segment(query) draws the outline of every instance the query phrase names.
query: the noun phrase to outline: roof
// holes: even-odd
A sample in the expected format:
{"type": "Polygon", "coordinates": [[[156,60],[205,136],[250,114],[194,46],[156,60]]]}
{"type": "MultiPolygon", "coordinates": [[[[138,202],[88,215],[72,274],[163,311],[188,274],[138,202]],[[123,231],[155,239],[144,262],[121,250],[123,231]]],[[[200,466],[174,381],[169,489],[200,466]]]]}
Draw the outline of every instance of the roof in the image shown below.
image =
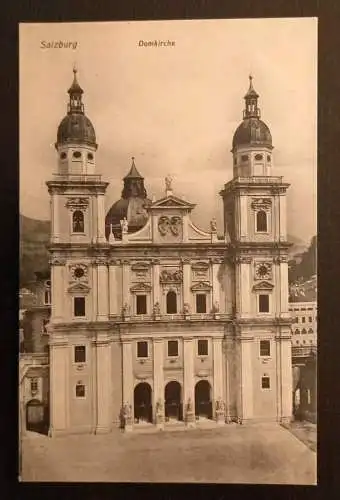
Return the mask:
{"type": "Polygon", "coordinates": [[[94,128],[91,122],[88,117],[81,113],[70,113],[63,118],[59,125],[57,133],[57,144],[69,143],[70,142],[81,143],[85,143],[91,145],[96,146],[96,137],[94,128]]]}
{"type": "Polygon", "coordinates": [[[132,164],[130,170],[126,176],[125,175],[124,180],[127,179],[131,178],[136,179],[138,178],[143,179],[143,178],[141,175],[138,171],[135,165],[134,158],[133,156],[132,159],[132,164]]]}
{"type": "Polygon", "coordinates": [[[236,130],[233,137],[232,146],[233,149],[238,146],[245,145],[261,145],[266,146],[272,148],[272,137],[270,131],[268,127],[263,121],[258,118],[252,118],[245,118],[236,130]]]}

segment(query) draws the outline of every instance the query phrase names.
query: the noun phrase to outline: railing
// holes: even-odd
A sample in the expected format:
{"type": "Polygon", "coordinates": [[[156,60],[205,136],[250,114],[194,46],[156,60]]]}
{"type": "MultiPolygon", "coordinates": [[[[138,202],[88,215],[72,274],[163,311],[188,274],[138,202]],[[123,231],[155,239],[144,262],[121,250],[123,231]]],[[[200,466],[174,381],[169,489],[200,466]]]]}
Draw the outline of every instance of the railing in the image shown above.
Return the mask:
{"type": "Polygon", "coordinates": [[[284,177],[280,176],[253,176],[251,177],[237,177],[235,180],[240,183],[255,184],[281,184],[284,177]]]}
{"type": "Polygon", "coordinates": [[[308,357],[317,353],[317,347],[315,346],[297,347],[293,346],[292,349],[292,357],[308,357]]]}
{"type": "Polygon", "coordinates": [[[101,182],[102,175],[98,174],[53,174],[53,176],[54,180],[61,181],[82,182],[101,182]]]}
{"type": "Polygon", "coordinates": [[[230,315],[225,313],[190,313],[186,314],[182,313],[178,313],[176,314],[166,314],[148,315],[144,314],[119,316],[112,316],[112,319],[135,321],[141,322],[146,321],[155,321],[159,320],[164,321],[171,321],[186,320],[195,321],[210,320],[221,319],[225,320],[230,319],[230,315]]]}

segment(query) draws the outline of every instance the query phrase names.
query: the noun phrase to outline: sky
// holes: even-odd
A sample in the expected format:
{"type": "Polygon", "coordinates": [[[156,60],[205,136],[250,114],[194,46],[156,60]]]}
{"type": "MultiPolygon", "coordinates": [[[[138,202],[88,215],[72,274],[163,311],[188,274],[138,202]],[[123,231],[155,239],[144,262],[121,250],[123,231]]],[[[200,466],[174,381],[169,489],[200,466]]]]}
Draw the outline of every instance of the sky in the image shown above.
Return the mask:
{"type": "Polygon", "coordinates": [[[230,151],[234,132],[241,121],[249,74],[253,75],[253,84],[260,97],[261,117],[270,128],[273,139],[273,175],[282,175],[291,185],[288,192],[288,233],[307,242],[316,232],[317,112],[317,18],[312,18],[156,21],[20,24],[19,33],[20,213],[33,218],[50,219],[49,197],[45,183],[56,170],[57,154],[54,147],[58,125],[66,113],[68,98],[67,90],[72,83],[74,63],[78,69],[78,80],[84,91],[85,112],[94,125],[99,146],[96,156],[96,169],[109,184],[106,199],[106,210],[121,196],[122,179],[129,169],[134,155],[137,168],[144,177],[148,196],[159,198],[164,195],[164,176],[172,174],[174,194],[198,205],[191,216],[194,222],[207,231],[211,217],[216,217],[219,232],[223,232],[223,205],[219,192],[232,177],[232,156],[230,151]],[[158,40],[176,42],[168,46],[139,46],[141,41],[158,40]],[[46,48],[49,42],[74,42],[70,48],[46,48]]]}

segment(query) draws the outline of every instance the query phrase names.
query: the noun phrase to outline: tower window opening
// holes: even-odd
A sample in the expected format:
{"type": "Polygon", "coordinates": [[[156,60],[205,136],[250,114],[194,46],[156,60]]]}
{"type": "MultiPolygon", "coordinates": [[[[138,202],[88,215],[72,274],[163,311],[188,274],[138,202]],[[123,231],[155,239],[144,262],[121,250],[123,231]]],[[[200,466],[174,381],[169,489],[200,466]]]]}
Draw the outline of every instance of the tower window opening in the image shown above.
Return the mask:
{"type": "Polygon", "coordinates": [[[73,214],[72,218],[72,222],[73,232],[79,232],[83,233],[84,231],[84,213],[80,210],[76,210],[73,214]]]}
{"type": "Polygon", "coordinates": [[[248,161],[248,155],[242,155],[241,157],[241,161],[244,162],[248,161]]]}
{"type": "Polygon", "coordinates": [[[77,159],[81,158],[81,153],[80,151],[76,151],[73,153],[73,157],[77,159]]]}
{"type": "Polygon", "coordinates": [[[62,152],[60,155],[60,159],[64,160],[64,158],[65,160],[67,156],[66,152],[62,152]]]}
{"type": "Polygon", "coordinates": [[[255,156],[255,160],[259,161],[262,160],[263,160],[263,156],[260,154],[256,154],[255,156]]]}
{"type": "Polygon", "coordinates": [[[270,164],[271,160],[271,156],[269,155],[267,155],[267,162],[269,162],[270,164]]]}
{"type": "Polygon", "coordinates": [[[167,293],[166,300],[166,306],[167,314],[176,314],[177,312],[177,297],[176,292],[172,291],[170,291],[167,293]]]}
{"type": "Polygon", "coordinates": [[[259,297],[259,312],[262,313],[268,313],[269,311],[269,295],[267,294],[260,294],[259,297]]]}
{"type": "Polygon", "coordinates": [[[256,231],[259,232],[267,232],[267,215],[265,211],[263,210],[261,210],[257,212],[256,217],[256,231]]]}
{"type": "Polygon", "coordinates": [[[196,312],[199,313],[206,313],[206,294],[197,294],[196,297],[196,312]]]}
{"type": "Polygon", "coordinates": [[[85,297],[74,297],[74,316],[77,317],[85,317],[85,297]]]}
{"type": "Polygon", "coordinates": [[[88,160],[93,160],[93,158],[94,158],[92,153],[88,153],[87,156],[88,160]]]}
{"type": "Polygon", "coordinates": [[[146,295],[137,295],[136,298],[136,311],[138,315],[141,314],[147,314],[147,299],[146,295]]]}

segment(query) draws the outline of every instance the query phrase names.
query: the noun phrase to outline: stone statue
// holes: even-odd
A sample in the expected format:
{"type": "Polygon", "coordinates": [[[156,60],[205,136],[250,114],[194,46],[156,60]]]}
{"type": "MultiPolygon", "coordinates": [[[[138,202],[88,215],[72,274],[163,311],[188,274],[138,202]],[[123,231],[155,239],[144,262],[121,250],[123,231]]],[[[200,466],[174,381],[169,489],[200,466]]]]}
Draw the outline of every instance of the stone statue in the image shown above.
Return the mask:
{"type": "Polygon", "coordinates": [[[187,411],[188,413],[192,413],[193,411],[193,407],[192,402],[190,397],[189,397],[187,405],[187,411]]]}
{"type": "Polygon", "coordinates": [[[158,301],[154,304],[153,311],[154,315],[160,315],[160,305],[158,301]]]}
{"type": "Polygon", "coordinates": [[[123,316],[128,316],[130,312],[130,307],[126,302],[123,306],[122,311],[123,316]]]}
{"type": "Polygon", "coordinates": [[[166,190],[168,191],[172,190],[172,180],[173,180],[171,176],[170,175],[169,173],[165,178],[165,180],[166,190]]]}
{"type": "Polygon", "coordinates": [[[213,305],[213,313],[218,313],[219,311],[219,305],[218,301],[215,301],[213,305]]]}
{"type": "Polygon", "coordinates": [[[127,234],[128,232],[128,222],[126,217],[124,217],[124,219],[120,221],[122,232],[123,234],[127,234]]]}
{"type": "Polygon", "coordinates": [[[212,233],[216,233],[217,229],[217,224],[215,216],[210,222],[210,226],[211,230],[212,233]]]}
{"type": "Polygon", "coordinates": [[[190,305],[188,303],[184,303],[183,310],[184,314],[190,314],[190,305]]]}
{"type": "Polygon", "coordinates": [[[163,405],[161,399],[158,399],[157,403],[156,404],[156,414],[158,415],[162,415],[163,413],[163,405]]]}

